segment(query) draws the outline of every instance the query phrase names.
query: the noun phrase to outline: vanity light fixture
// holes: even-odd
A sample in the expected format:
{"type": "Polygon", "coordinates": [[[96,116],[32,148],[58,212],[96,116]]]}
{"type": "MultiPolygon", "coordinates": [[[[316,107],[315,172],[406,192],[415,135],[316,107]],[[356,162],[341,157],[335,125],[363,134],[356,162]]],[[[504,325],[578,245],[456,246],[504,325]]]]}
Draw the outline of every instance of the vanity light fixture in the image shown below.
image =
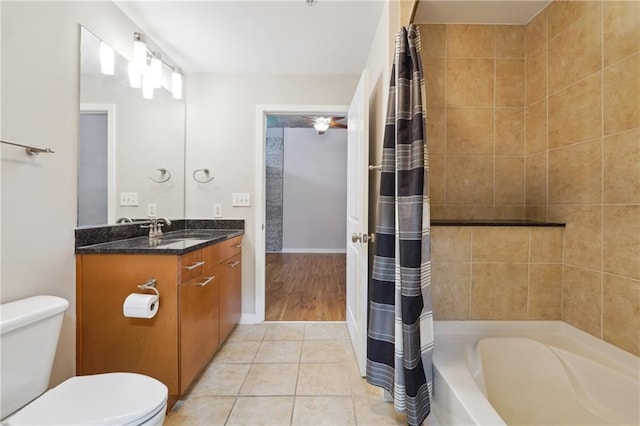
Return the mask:
{"type": "Polygon", "coordinates": [[[115,71],[115,54],[113,48],[101,41],[100,44],[100,58],[101,72],[106,75],[114,75],[115,71]]]}
{"type": "Polygon", "coordinates": [[[317,130],[320,135],[324,134],[327,129],[329,128],[330,122],[330,118],[322,117],[317,117],[314,122],[313,127],[317,130]]]}
{"type": "Polygon", "coordinates": [[[134,32],[133,57],[133,63],[134,67],[140,71],[143,71],[147,66],[147,46],[141,34],[137,32],[134,32]]]}
{"type": "Polygon", "coordinates": [[[150,67],[147,72],[151,74],[151,78],[153,82],[155,88],[159,88],[162,87],[162,62],[160,53],[154,52],[150,63],[150,67]]]}
{"type": "Polygon", "coordinates": [[[175,99],[182,99],[183,84],[182,79],[182,75],[179,71],[179,69],[175,69],[172,71],[171,86],[172,97],[175,99]]]}
{"type": "Polygon", "coordinates": [[[128,67],[128,75],[130,87],[138,89],[142,87],[142,72],[136,68],[133,62],[129,62],[128,67]]]}
{"type": "Polygon", "coordinates": [[[154,79],[151,73],[147,72],[142,75],[142,94],[144,99],[153,99],[154,86],[155,84],[154,79]]]}

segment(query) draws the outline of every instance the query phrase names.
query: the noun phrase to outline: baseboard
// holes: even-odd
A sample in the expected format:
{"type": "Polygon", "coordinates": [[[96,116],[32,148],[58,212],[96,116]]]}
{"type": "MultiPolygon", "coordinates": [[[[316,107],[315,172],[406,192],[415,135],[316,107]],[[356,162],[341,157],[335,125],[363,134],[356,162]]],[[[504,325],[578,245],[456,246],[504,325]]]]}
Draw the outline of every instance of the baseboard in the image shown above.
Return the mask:
{"type": "Polygon", "coordinates": [[[263,322],[259,321],[257,315],[252,313],[253,314],[243,313],[239,321],[239,324],[258,324],[263,322]]]}
{"type": "Polygon", "coordinates": [[[282,248],[281,253],[318,253],[325,254],[323,253],[332,254],[332,253],[339,254],[346,254],[346,249],[342,249],[338,248],[332,249],[308,248],[296,248],[286,249],[282,248]]]}

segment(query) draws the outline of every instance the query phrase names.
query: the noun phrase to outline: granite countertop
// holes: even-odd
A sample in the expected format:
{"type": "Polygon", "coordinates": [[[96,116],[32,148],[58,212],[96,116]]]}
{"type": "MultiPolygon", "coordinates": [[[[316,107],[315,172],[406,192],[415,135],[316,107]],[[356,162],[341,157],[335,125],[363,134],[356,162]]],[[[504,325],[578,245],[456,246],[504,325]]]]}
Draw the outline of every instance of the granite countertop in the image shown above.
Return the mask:
{"type": "Polygon", "coordinates": [[[232,229],[185,229],[166,233],[160,238],[151,239],[147,236],[124,239],[103,243],[80,246],[76,248],[76,254],[126,254],[181,255],[243,234],[244,230],[232,229]]]}

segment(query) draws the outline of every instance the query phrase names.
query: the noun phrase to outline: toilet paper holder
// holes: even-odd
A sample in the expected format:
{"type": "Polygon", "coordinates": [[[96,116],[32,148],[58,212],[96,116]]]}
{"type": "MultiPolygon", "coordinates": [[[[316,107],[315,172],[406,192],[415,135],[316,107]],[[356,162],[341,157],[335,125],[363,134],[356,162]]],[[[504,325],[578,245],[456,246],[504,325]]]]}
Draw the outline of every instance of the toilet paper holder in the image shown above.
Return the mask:
{"type": "Polygon", "coordinates": [[[155,279],[149,279],[148,281],[143,284],[138,285],[137,287],[142,290],[149,290],[153,291],[157,295],[159,300],[160,295],[158,290],[156,287],[157,280],[155,279]]]}

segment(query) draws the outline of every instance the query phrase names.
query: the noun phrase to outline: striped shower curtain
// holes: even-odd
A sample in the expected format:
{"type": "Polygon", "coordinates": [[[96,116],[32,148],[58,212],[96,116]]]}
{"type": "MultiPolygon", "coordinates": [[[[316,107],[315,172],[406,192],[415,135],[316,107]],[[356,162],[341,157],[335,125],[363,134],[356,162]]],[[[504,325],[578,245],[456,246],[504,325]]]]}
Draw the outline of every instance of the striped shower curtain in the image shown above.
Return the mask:
{"type": "Polygon", "coordinates": [[[383,145],[382,166],[372,277],[369,292],[369,317],[367,347],[367,381],[390,392],[397,410],[406,412],[409,425],[420,425],[430,412],[430,398],[432,391],[433,320],[430,293],[431,271],[431,248],[428,167],[428,153],[426,144],[425,117],[422,101],[424,96],[423,70],[420,55],[420,35],[417,26],[410,25],[397,33],[383,145]]]}

